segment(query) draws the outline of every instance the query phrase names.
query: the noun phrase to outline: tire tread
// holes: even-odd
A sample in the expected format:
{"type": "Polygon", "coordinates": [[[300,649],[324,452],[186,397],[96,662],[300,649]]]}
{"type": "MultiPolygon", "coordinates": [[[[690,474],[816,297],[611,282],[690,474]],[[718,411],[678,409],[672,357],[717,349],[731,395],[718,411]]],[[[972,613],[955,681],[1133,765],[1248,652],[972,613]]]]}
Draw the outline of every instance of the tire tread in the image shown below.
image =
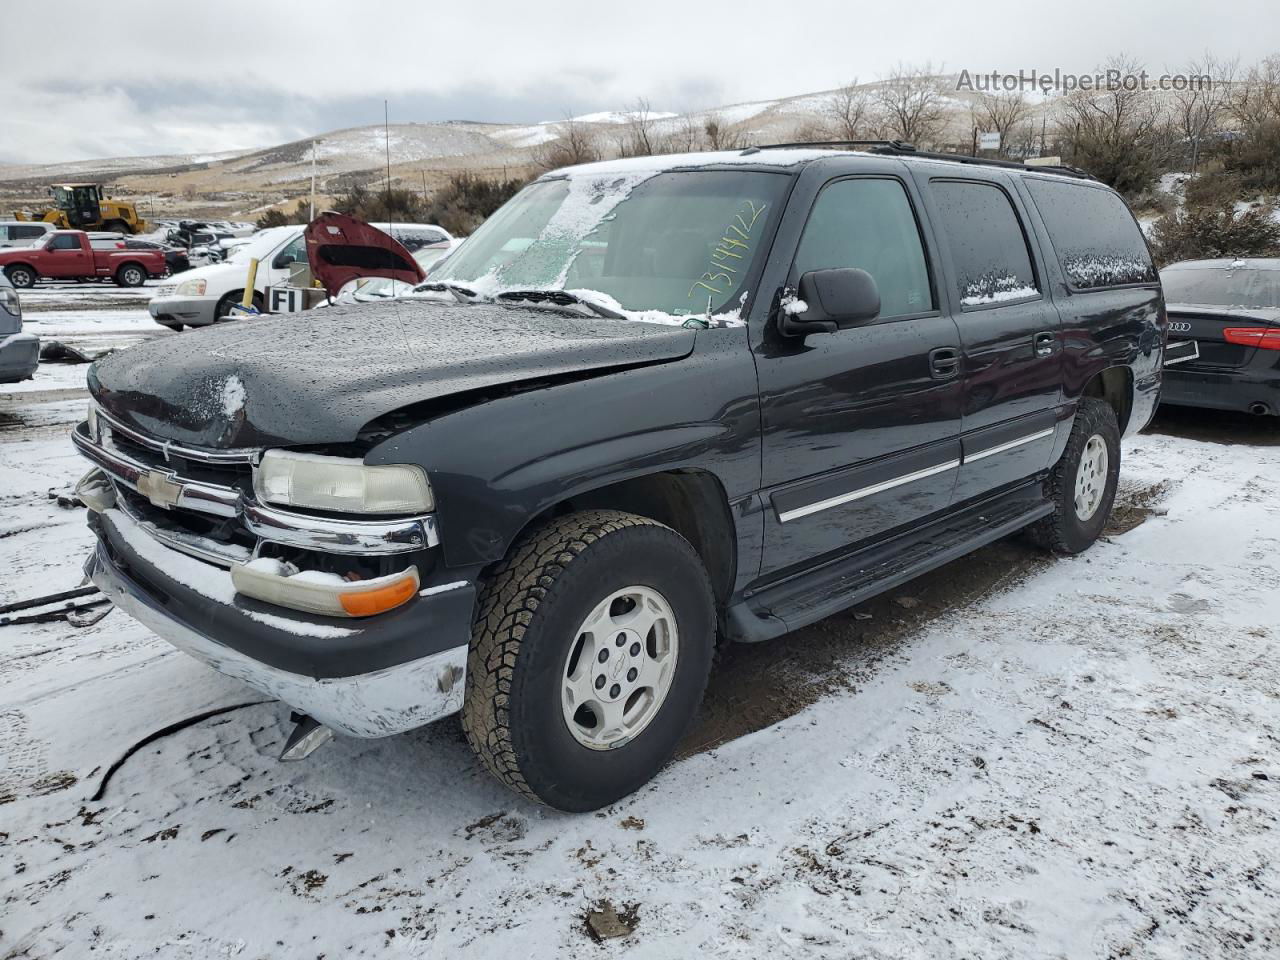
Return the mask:
{"type": "Polygon", "coordinates": [[[491,774],[512,790],[533,801],[544,802],[530,787],[521,771],[512,737],[508,700],[521,641],[537,609],[566,567],[593,543],[613,533],[629,528],[648,526],[670,529],[656,520],[619,511],[599,509],[574,513],[552,521],[525,537],[492,572],[478,598],[467,665],[467,690],[462,712],[462,725],[467,741],[491,774]]]}

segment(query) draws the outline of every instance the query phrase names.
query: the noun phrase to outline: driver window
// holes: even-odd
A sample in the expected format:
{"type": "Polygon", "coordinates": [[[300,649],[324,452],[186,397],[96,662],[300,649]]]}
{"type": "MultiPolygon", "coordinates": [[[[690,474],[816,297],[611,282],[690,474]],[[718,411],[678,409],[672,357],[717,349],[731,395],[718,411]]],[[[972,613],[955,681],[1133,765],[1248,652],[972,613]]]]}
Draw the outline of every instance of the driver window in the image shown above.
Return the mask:
{"type": "Polygon", "coordinates": [[[276,258],[276,262],[283,266],[292,263],[306,261],[305,248],[305,235],[301,235],[285,247],[276,258]]]}
{"type": "Polygon", "coordinates": [[[73,235],[55,235],[49,245],[49,249],[54,250],[78,250],[82,248],[78,237],[73,235]]]}
{"type": "Polygon", "coordinates": [[[880,318],[911,316],[932,310],[934,305],[924,253],[916,220],[903,185],[892,179],[860,178],[836,181],[823,188],[813,208],[798,249],[794,271],[796,278],[810,271],[839,268],[859,268],[868,272],[876,281],[881,300],[880,318]]]}

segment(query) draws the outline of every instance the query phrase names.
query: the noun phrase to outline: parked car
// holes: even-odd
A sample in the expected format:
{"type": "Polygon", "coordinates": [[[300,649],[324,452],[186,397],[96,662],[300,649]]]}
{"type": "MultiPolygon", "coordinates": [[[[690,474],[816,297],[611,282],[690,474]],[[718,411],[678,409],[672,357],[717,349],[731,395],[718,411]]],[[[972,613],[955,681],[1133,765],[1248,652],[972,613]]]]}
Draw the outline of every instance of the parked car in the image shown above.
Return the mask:
{"type": "MultiPolygon", "coordinates": [[[[307,262],[302,226],[282,226],[259,231],[248,242],[235,246],[225,261],[189,270],[179,283],[159,286],[148,309],[158,323],[171,329],[181,329],[185,326],[206,326],[227,315],[233,306],[243,301],[249,259],[257,259],[260,263],[254,286],[253,303],[260,311],[265,306],[265,288],[287,282],[293,264],[307,262]]],[[[405,224],[380,224],[378,228],[387,229],[401,242],[418,246],[450,238],[446,231],[431,225],[405,224]]]]}
{"type": "Polygon", "coordinates": [[[105,249],[96,249],[86,232],[75,230],[57,230],[34,247],[0,249],[0,265],[15,288],[30,288],[40,279],[57,280],[111,279],[121,287],[141,287],[149,277],[163,277],[168,269],[162,252],[154,250],[132,249],[110,246],[105,249]]]}
{"type": "Polygon", "coordinates": [[[4,274],[0,271],[0,383],[11,383],[29,379],[34,375],[38,365],[40,342],[37,335],[23,330],[23,321],[20,298],[4,274]]]}
{"type": "Polygon", "coordinates": [[[761,642],[831,615],[1021,529],[1058,554],[1083,552],[1102,532],[1115,497],[1123,436],[1144,428],[1157,404],[1165,330],[1160,285],[1140,229],[1116,192],[1070,169],[955,161],[893,145],[876,152],[782,148],[628,159],[545,174],[500,209],[422,286],[437,295],[265,320],[252,338],[233,326],[203,333],[197,349],[163,338],[99,360],[88,374],[93,407],[73,438],[95,467],[80,486],[98,542],[85,570],[116,605],[179,647],[304,713],[283,755],[304,756],[331,734],[381,738],[461,711],[466,737],[492,774],[520,794],[566,810],[593,810],[638,789],[666,763],[698,708],[718,640],[761,642]]]}
{"type": "Polygon", "coordinates": [[[0,221],[0,248],[13,247],[24,247],[33,245],[42,240],[56,229],[55,225],[51,223],[18,221],[0,221]]]}
{"type": "Polygon", "coordinates": [[[1184,358],[1167,365],[1161,397],[1163,403],[1280,416],[1280,259],[1255,258],[1182,261],[1160,271],[1168,303],[1170,343],[1186,342],[1193,348],[1184,358]]]}
{"type": "Polygon", "coordinates": [[[149,239],[141,239],[117,233],[97,232],[89,232],[90,241],[96,249],[109,249],[113,246],[123,249],[156,250],[164,254],[168,275],[183,272],[191,267],[187,251],[181,248],[149,239]]]}

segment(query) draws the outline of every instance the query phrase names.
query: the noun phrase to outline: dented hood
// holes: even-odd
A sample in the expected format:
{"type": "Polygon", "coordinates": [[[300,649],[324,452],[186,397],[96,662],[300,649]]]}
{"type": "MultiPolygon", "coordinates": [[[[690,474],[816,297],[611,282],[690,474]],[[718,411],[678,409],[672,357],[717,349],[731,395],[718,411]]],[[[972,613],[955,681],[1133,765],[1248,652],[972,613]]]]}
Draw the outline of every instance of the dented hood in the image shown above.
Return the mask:
{"type": "Polygon", "coordinates": [[[347,442],[356,438],[361,428],[375,418],[415,403],[518,383],[676,360],[692,351],[695,332],[677,327],[634,321],[575,317],[551,310],[504,307],[490,304],[450,305],[421,300],[401,300],[380,304],[323,309],[276,319],[247,320],[159,338],[105,357],[89,368],[89,392],[110,415],[151,435],[201,447],[226,448],[347,442]]]}
{"type": "Polygon", "coordinates": [[[390,235],[356,218],[333,212],[324,212],[307,225],[304,234],[307,253],[312,275],[331,297],[335,297],[345,284],[357,278],[384,277],[415,285],[425,280],[425,273],[407,249],[390,235]]]}

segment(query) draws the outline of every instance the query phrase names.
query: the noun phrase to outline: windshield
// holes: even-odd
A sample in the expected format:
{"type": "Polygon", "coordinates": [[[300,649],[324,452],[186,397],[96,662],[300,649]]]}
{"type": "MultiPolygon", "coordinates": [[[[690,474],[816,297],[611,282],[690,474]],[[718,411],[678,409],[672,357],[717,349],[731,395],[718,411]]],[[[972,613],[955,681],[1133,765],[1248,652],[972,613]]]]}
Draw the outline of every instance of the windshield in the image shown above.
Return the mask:
{"type": "Polygon", "coordinates": [[[767,234],[767,227],[789,182],[785,174],[742,171],[692,171],[657,173],[651,171],[573,176],[534,183],[514,197],[432,273],[431,280],[461,284],[489,297],[511,290],[556,289],[602,294],[628,311],[655,311],[675,317],[738,309],[767,234]]]}
{"type": "Polygon", "coordinates": [[[1280,270],[1266,270],[1246,267],[1227,266],[1219,268],[1170,268],[1160,272],[1166,302],[1239,307],[1280,307],[1280,270]]]}
{"type": "MultiPolygon", "coordinates": [[[[271,228],[256,234],[241,246],[235,247],[236,259],[255,258],[260,260],[265,258],[282,243],[286,236],[293,234],[298,228],[271,228]]],[[[211,242],[214,238],[210,235],[207,240],[198,242],[211,242]]]]}

